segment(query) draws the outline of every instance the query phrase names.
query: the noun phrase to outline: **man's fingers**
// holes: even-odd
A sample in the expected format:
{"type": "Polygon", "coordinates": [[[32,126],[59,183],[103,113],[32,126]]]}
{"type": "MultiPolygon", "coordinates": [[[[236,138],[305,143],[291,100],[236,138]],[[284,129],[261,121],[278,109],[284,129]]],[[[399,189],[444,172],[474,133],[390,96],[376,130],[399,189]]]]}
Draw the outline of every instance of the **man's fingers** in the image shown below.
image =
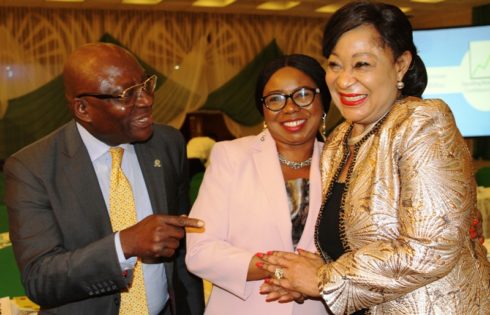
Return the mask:
{"type": "Polygon", "coordinates": [[[176,226],[181,227],[189,227],[200,228],[204,227],[204,222],[201,220],[194,218],[190,218],[186,216],[172,216],[162,215],[162,219],[163,218],[165,223],[176,226]]]}
{"type": "Polygon", "coordinates": [[[169,238],[181,239],[185,236],[185,232],[183,228],[169,224],[162,224],[157,227],[154,231],[153,237],[152,241],[158,243],[166,240],[169,238]]]}
{"type": "Polygon", "coordinates": [[[181,222],[183,227],[189,227],[200,228],[204,227],[204,221],[203,221],[199,219],[193,218],[181,217],[181,222]]]}
{"type": "Polygon", "coordinates": [[[159,257],[166,257],[164,258],[172,257],[174,255],[175,251],[176,250],[166,248],[162,250],[161,250],[159,254],[159,257]]]}
{"type": "Polygon", "coordinates": [[[166,239],[161,241],[155,244],[154,249],[155,252],[157,252],[161,251],[165,249],[169,249],[174,250],[178,248],[180,244],[180,242],[178,239],[172,238],[168,238],[166,239]]]}

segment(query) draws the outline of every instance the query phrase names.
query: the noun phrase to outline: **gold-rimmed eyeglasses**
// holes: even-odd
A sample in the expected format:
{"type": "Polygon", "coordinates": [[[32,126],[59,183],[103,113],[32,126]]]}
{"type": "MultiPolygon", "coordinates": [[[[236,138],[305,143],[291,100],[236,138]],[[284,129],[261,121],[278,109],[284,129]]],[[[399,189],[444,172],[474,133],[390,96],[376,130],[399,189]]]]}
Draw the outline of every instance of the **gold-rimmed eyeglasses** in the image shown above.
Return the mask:
{"type": "Polygon", "coordinates": [[[282,110],[285,106],[289,97],[293,102],[293,103],[299,107],[306,107],[312,104],[315,98],[316,94],[321,93],[319,88],[301,87],[288,94],[276,92],[269,94],[261,98],[261,100],[265,107],[270,110],[276,112],[282,110]]]}
{"type": "Polygon", "coordinates": [[[128,106],[135,103],[134,102],[141,96],[142,92],[150,96],[153,96],[156,87],[157,77],[156,75],[151,75],[142,82],[143,83],[136,84],[125,89],[121,93],[117,95],[107,94],[87,93],[83,93],[76,96],[77,98],[86,97],[93,97],[104,100],[110,99],[118,100],[123,104],[128,106]]]}

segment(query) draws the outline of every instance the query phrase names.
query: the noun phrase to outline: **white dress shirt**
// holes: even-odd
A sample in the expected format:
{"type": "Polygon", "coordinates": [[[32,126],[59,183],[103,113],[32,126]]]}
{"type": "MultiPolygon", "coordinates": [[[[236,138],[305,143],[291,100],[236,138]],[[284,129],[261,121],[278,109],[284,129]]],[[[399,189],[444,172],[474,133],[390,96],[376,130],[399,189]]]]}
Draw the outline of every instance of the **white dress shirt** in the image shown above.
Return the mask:
{"type": "MultiPolygon", "coordinates": [[[[123,147],[124,151],[121,168],[131,185],[135,201],[138,222],[153,213],[148,193],[133,144],[122,144],[118,147],[123,147]]],[[[111,147],[96,138],[85,129],[84,127],[77,123],[77,127],[83,141],[87,149],[97,176],[98,180],[108,211],[110,208],[109,199],[111,168],[112,170],[112,159],[109,150],[111,147]]],[[[168,301],[168,291],[166,275],[163,263],[153,264],[144,264],[143,262],[142,267],[144,275],[145,287],[149,311],[151,315],[158,315],[168,301]]],[[[115,235],[115,245],[122,271],[134,268],[136,261],[136,256],[126,259],[122,250],[118,231],[115,235]]]]}

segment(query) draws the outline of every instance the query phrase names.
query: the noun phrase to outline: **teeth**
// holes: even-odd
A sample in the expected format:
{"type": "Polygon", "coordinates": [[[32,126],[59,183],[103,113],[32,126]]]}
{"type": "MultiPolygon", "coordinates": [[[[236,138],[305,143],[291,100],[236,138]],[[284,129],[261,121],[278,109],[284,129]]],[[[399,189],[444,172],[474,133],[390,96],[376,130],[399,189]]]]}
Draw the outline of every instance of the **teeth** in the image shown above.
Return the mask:
{"type": "Polygon", "coordinates": [[[284,123],[285,126],[290,127],[295,127],[304,123],[305,122],[304,118],[303,120],[289,121],[284,123]]]}
{"type": "Polygon", "coordinates": [[[349,96],[351,97],[344,96],[344,99],[351,102],[354,102],[364,98],[366,96],[364,95],[359,95],[355,96],[349,96]]]}

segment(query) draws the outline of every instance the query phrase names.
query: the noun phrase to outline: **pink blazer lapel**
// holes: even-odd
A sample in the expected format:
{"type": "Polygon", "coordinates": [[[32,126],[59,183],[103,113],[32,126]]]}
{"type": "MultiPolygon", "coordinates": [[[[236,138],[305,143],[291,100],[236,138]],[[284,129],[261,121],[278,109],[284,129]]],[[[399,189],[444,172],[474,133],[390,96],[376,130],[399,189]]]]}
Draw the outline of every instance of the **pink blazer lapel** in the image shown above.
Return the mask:
{"type": "Polygon", "coordinates": [[[254,146],[256,150],[253,158],[258,174],[258,178],[261,183],[260,187],[264,187],[268,198],[268,205],[263,205],[267,215],[272,216],[276,225],[270,229],[275,228],[281,237],[284,247],[292,250],[291,227],[291,221],[286,190],[279,162],[275,143],[267,129],[257,136],[257,141],[254,146]]]}
{"type": "Polygon", "coordinates": [[[317,219],[322,200],[321,180],[320,169],[320,158],[323,145],[321,142],[316,141],[315,143],[310,170],[310,180],[309,211],[307,221],[301,238],[297,246],[299,248],[315,252],[316,250],[314,242],[314,232],[317,219]]]}

